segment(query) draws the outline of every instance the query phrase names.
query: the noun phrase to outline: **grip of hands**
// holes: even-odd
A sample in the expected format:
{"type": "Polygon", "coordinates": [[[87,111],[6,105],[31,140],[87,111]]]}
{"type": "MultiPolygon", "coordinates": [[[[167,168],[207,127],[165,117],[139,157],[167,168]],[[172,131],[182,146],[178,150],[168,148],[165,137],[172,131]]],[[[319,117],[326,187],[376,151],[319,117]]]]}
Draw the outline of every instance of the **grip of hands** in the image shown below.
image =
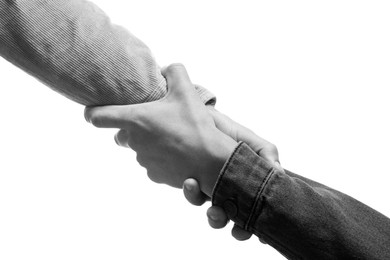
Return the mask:
{"type": "MultiPolygon", "coordinates": [[[[209,111],[218,129],[238,142],[242,141],[249,145],[257,154],[273,164],[276,168],[281,169],[277,147],[273,144],[258,136],[252,131],[236,122],[227,116],[219,112],[212,106],[208,106],[209,111]]],[[[194,179],[187,179],[183,185],[183,190],[185,198],[192,204],[198,206],[203,205],[209,198],[200,190],[199,183],[194,179]]],[[[229,220],[226,214],[222,208],[215,206],[211,206],[207,211],[208,222],[210,226],[217,229],[225,227],[229,220]]],[[[253,234],[234,224],[232,231],[232,236],[236,239],[240,241],[248,240],[253,234]]]]}
{"type": "MultiPolygon", "coordinates": [[[[164,183],[177,188],[183,187],[184,194],[188,201],[195,205],[201,205],[209,199],[221,169],[237,145],[237,141],[243,141],[247,144],[262,157],[280,167],[277,150],[275,146],[254,134],[253,132],[220,113],[211,106],[205,106],[197,94],[184,66],[180,64],[173,64],[163,69],[162,74],[167,79],[168,93],[164,98],[153,102],[133,105],[88,107],[85,110],[85,119],[97,127],[122,129],[114,137],[118,145],[133,149],[137,154],[137,160],[141,166],[145,167],[149,178],[153,181],[159,183],[164,183]]],[[[214,228],[221,228],[227,225],[228,219],[223,209],[212,205],[207,212],[210,226],[214,228]]],[[[239,240],[247,240],[252,234],[235,225],[232,230],[232,235],[239,240]]]]}

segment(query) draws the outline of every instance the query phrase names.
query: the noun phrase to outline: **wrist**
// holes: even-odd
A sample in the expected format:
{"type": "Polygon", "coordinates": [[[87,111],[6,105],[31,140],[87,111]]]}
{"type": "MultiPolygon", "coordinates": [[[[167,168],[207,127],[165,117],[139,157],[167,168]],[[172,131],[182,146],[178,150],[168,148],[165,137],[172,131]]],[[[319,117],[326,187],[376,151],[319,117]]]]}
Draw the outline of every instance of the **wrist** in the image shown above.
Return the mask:
{"type": "Polygon", "coordinates": [[[228,136],[217,130],[213,138],[210,138],[209,143],[208,141],[207,164],[206,163],[207,170],[201,173],[200,184],[201,189],[205,194],[211,198],[212,192],[215,185],[217,181],[219,175],[224,165],[231,155],[237,146],[237,142],[228,136]]]}

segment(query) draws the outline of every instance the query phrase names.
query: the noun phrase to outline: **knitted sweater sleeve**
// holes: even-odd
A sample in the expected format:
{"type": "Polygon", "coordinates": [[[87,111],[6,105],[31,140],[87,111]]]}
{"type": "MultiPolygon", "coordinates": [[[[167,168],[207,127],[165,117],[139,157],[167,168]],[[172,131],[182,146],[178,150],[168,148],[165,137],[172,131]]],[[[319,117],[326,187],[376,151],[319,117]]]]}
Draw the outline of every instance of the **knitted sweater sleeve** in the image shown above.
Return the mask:
{"type": "MultiPolygon", "coordinates": [[[[104,12],[91,2],[83,0],[0,0],[0,55],[13,64],[33,76],[52,89],[72,100],[84,105],[132,104],[152,101],[163,97],[167,92],[166,82],[148,47],[124,28],[113,24],[104,12]]],[[[211,93],[199,86],[195,87],[204,103],[215,103],[215,98],[211,93]]]]}

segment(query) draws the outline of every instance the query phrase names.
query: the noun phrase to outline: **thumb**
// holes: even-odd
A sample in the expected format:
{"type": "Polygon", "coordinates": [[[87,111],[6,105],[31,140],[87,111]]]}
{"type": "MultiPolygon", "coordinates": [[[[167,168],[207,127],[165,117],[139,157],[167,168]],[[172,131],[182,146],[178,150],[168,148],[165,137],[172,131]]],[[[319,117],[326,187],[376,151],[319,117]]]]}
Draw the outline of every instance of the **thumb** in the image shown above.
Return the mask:
{"type": "Polygon", "coordinates": [[[166,78],[168,89],[167,97],[176,95],[183,96],[191,95],[195,92],[194,87],[190,79],[186,69],[183,64],[177,63],[175,63],[163,68],[161,71],[162,75],[166,78]]]}
{"type": "Polygon", "coordinates": [[[86,107],[84,111],[84,116],[86,121],[97,127],[102,128],[126,128],[139,117],[141,111],[148,111],[148,109],[143,108],[151,103],[146,103],[144,104],[140,104],[117,106],[118,105],[108,106],[104,106],[86,107]]]}

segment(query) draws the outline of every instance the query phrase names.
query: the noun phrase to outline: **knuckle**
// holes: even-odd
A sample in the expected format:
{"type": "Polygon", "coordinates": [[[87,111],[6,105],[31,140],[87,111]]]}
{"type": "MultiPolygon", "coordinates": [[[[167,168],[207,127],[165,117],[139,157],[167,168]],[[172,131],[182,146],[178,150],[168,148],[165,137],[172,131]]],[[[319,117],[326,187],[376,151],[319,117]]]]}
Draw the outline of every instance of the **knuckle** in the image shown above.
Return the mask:
{"type": "Polygon", "coordinates": [[[276,155],[278,155],[278,149],[276,145],[272,143],[270,143],[268,148],[269,150],[270,151],[276,155]]]}
{"type": "Polygon", "coordinates": [[[166,69],[166,72],[169,74],[171,74],[183,71],[184,69],[185,71],[185,68],[183,64],[181,63],[172,63],[174,64],[170,64],[166,69]]]}

